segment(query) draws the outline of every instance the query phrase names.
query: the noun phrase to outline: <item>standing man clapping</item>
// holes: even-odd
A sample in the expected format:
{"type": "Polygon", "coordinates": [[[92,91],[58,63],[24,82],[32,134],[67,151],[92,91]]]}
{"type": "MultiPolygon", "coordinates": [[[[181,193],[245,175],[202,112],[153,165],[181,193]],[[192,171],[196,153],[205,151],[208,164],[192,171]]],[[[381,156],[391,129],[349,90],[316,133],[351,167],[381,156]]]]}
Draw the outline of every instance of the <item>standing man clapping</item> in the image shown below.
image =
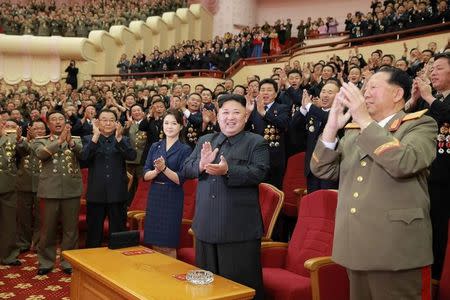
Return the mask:
{"type": "Polygon", "coordinates": [[[117,120],[115,113],[107,109],[103,109],[99,114],[99,119],[93,122],[93,136],[86,136],[82,153],[82,157],[87,163],[89,171],[87,195],[87,232],[86,247],[99,247],[102,243],[104,219],[108,216],[109,228],[109,233],[124,231],[126,222],[126,209],[125,204],[128,197],[127,187],[126,160],[134,160],[136,157],[136,152],[131,145],[128,137],[122,136],[123,128],[117,120]]]}

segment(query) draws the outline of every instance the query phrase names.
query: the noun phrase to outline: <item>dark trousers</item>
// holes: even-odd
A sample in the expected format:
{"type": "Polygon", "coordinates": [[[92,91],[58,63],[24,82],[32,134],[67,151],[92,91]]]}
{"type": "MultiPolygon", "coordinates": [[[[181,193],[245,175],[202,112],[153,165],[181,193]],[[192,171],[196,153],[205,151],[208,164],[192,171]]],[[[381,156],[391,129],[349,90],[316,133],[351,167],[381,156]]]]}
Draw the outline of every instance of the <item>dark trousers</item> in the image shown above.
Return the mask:
{"type": "Polygon", "coordinates": [[[326,180],[320,179],[315,176],[311,173],[310,172],[307,176],[307,190],[308,194],[309,194],[315,191],[325,189],[338,189],[338,182],[336,181],[326,180]]]}
{"type": "Polygon", "coordinates": [[[39,240],[40,215],[39,200],[37,197],[35,192],[17,191],[17,245],[21,250],[29,249],[33,245],[36,251],[39,240]]]}
{"type": "Polygon", "coordinates": [[[100,247],[102,246],[104,222],[107,215],[108,218],[109,226],[109,234],[126,230],[126,212],[125,203],[122,202],[118,203],[91,203],[87,202],[86,211],[87,232],[86,243],[86,248],[100,247]]]}
{"type": "Polygon", "coordinates": [[[9,192],[5,193],[0,193],[0,264],[8,264],[14,262],[17,258],[19,254],[19,250],[16,244],[16,218],[17,200],[15,192],[9,192]]]}
{"type": "Polygon", "coordinates": [[[448,183],[429,183],[430,205],[430,215],[432,223],[433,243],[433,250],[434,262],[432,266],[432,278],[439,280],[442,272],[448,236],[448,224],[450,217],[450,204],[449,200],[450,190],[448,183]]]}
{"type": "Polygon", "coordinates": [[[285,168],[284,164],[282,165],[274,165],[270,166],[270,169],[266,179],[265,182],[269,183],[273,185],[279,189],[282,190],[283,177],[285,172],[285,168]]]}
{"type": "Polygon", "coordinates": [[[132,176],[132,182],[130,188],[128,192],[127,205],[129,208],[134,198],[138,186],[139,180],[143,175],[143,168],[141,165],[133,164],[127,164],[127,172],[131,174],[132,176]]]}
{"type": "Polygon", "coordinates": [[[256,294],[254,299],[263,299],[263,293],[262,270],[260,258],[261,256],[261,239],[240,242],[217,244],[212,244],[196,239],[195,250],[196,248],[196,265],[201,268],[207,270],[236,282],[247,286],[256,290],[256,294]]]}
{"type": "Polygon", "coordinates": [[[356,271],[347,269],[350,285],[350,300],[397,300],[401,299],[416,300],[427,300],[431,299],[431,272],[429,267],[416,269],[395,271],[356,271]]]}

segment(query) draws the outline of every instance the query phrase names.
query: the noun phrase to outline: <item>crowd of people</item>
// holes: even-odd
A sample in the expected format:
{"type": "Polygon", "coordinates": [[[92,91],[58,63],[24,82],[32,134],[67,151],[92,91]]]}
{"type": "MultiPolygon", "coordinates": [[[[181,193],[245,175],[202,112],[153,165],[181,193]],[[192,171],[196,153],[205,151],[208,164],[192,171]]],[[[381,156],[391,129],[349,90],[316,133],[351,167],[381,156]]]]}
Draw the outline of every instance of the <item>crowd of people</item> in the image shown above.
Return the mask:
{"type": "MultiPolygon", "coordinates": [[[[123,78],[119,76],[111,82],[84,81],[79,88],[72,75],[67,84],[57,83],[35,88],[30,82],[7,87],[2,83],[0,90],[0,161],[0,208],[7,217],[0,219],[1,253],[2,264],[21,265],[16,255],[31,248],[38,251],[39,275],[47,274],[55,267],[57,219],[63,215],[61,250],[76,249],[78,240],[77,226],[81,183],[80,168],[87,167],[89,171],[87,199],[87,247],[96,247],[102,245],[103,223],[107,213],[111,232],[125,230],[125,213],[134,196],[138,178],[153,180],[144,235],[145,242],[174,257],[181,216],[182,182],[189,178],[199,178],[199,190],[194,225],[200,266],[220,274],[240,252],[239,265],[259,270],[258,254],[261,222],[258,218],[250,220],[248,215],[257,216],[256,187],[259,182],[268,182],[281,189],[288,156],[306,151],[305,170],[309,193],[322,189],[338,188],[349,197],[366,197],[362,190],[358,193],[348,190],[347,186],[356,186],[366,179],[355,170],[349,170],[356,176],[340,178],[335,157],[344,153],[341,175],[361,157],[348,150],[358,143],[371,159],[364,162],[378,168],[381,182],[400,183],[385,174],[408,182],[417,192],[406,198],[423,196],[417,205],[426,210],[429,188],[431,200],[431,221],[433,228],[434,278],[440,277],[446,241],[449,208],[447,204],[450,150],[449,143],[450,60],[448,44],[441,52],[432,41],[423,49],[409,49],[404,45],[404,56],[396,57],[379,49],[364,57],[355,46],[346,59],[334,55],[330,59],[302,64],[298,61],[274,69],[269,79],[254,75],[237,84],[230,78],[210,89],[201,84],[192,87],[174,75],[171,79],[123,78]],[[234,204],[242,187],[249,188],[242,206],[213,205],[215,198],[234,204]],[[381,158],[391,150],[402,163],[395,170],[393,160],[381,158]],[[230,255],[222,260],[218,246],[240,242],[224,251],[230,255]],[[421,122],[425,124],[417,139],[410,134],[421,122]],[[126,171],[133,175],[132,188],[127,192],[126,171]],[[428,166],[432,172],[427,186],[423,179],[428,166]],[[410,151],[411,141],[420,145],[420,152],[410,151]],[[228,222],[227,213],[236,216],[235,223],[228,222]],[[39,201],[44,201],[45,209],[39,212],[39,201]],[[361,131],[361,142],[352,134],[361,131]],[[246,232],[244,224],[252,224],[253,228],[246,232]],[[423,108],[428,108],[430,117],[425,117],[423,108]],[[165,205],[169,197],[175,204],[165,205]],[[346,126],[351,115],[353,123],[346,126]]],[[[431,263],[431,239],[422,252],[408,251],[406,264],[399,266],[409,269],[431,263]]],[[[261,273],[254,272],[244,279],[230,269],[229,277],[257,289],[257,297],[261,298],[261,273]]],[[[352,266],[344,252],[335,252],[337,260],[348,268],[351,276],[358,276],[351,272],[362,266],[370,271],[379,267],[361,262],[352,266]]],[[[430,220],[421,209],[412,222],[425,222],[428,227],[430,220]]],[[[416,237],[399,229],[397,233],[408,243],[416,237]]],[[[71,265],[62,259],[61,267],[66,274],[71,272],[71,265]]],[[[384,268],[398,268],[398,262],[387,261],[384,268]]],[[[77,75],[74,62],[65,71],[77,75]]],[[[424,237],[432,232],[426,228],[419,233],[424,237]]],[[[344,244],[345,233],[336,233],[344,244]]],[[[199,50],[199,43],[185,52],[199,50]]],[[[368,291],[354,290],[356,296],[368,291]]],[[[284,240],[288,237],[279,235],[277,239],[284,240]]],[[[351,282],[357,282],[357,277],[350,277],[351,282]]],[[[353,206],[350,214],[358,213],[353,206]]]]}
{"type": "Polygon", "coordinates": [[[0,2],[0,33],[15,35],[26,35],[49,36],[56,35],[68,37],[88,37],[90,30],[104,30],[109,31],[109,28],[114,25],[123,25],[128,26],[131,21],[146,21],[149,16],[161,16],[164,12],[171,11],[176,11],[178,8],[187,7],[187,1],[183,0],[177,0],[123,1],[125,0],[111,2],[98,0],[85,1],[82,5],[76,4],[72,6],[63,3],[57,6],[55,2],[50,1],[30,0],[25,3],[18,4],[7,1],[0,2]]]}
{"type": "Polygon", "coordinates": [[[411,0],[407,1],[389,1],[373,0],[371,6],[372,11],[365,14],[361,12],[349,13],[345,21],[345,30],[349,32],[352,38],[356,38],[397,31],[450,21],[450,11],[447,0],[433,1],[428,0],[420,1],[415,1],[411,0]]]}
{"type": "Polygon", "coordinates": [[[217,36],[212,40],[206,41],[191,40],[182,42],[172,46],[168,49],[163,51],[156,47],[153,51],[147,55],[139,51],[130,59],[124,53],[121,57],[117,65],[120,74],[138,73],[145,72],[157,72],[179,70],[216,70],[225,71],[233,64],[242,58],[259,57],[266,55],[276,55],[280,53],[283,47],[291,36],[292,24],[290,18],[285,22],[278,19],[272,27],[266,22],[263,26],[245,27],[237,34],[226,33],[223,37],[217,36]]]}

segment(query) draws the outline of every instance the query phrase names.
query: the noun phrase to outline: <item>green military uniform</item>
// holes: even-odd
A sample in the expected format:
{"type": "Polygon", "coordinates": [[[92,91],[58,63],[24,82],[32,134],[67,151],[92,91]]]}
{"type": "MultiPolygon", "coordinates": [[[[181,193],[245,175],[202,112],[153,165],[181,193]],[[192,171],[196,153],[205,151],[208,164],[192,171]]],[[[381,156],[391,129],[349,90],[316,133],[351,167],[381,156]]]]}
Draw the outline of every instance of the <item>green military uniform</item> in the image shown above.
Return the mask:
{"type": "Polygon", "coordinates": [[[0,263],[5,264],[9,264],[15,262],[19,254],[19,249],[16,245],[16,213],[17,205],[16,201],[15,184],[17,176],[16,155],[22,143],[17,144],[15,134],[8,134],[0,137],[0,242],[0,263]]]}
{"type": "Polygon", "coordinates": [[[67,21],[65,26],[65,30],[64,35],[66,37],[74,37],[76,36],[75,29],[75,24],[73,22],[67,21]]]}
{"type": "Polygon", "coordinates": [[[434,137],[438,127],[433,119],[424,115],[425,111],[407,115],[401,110],[383,128],[374,121],[361,132],[358,125],[353,123],[346,126],[345,136],[339,142],[337,150],[327,148],[321,140],[318,141],[311,160],[311,171],[321,179],[339,180],[339,191],[332,256],[333,260],[347,268],[351,282],[359,282],[364,276],[373,282],[374,286],[365,288],[355,284],[359,289],[351,292],[351,299],[368,299],[367,295],[371,293],[379,295],[375,299],[420,299],[422,284],[411,286],[411,282],[422,275],[421,267],[429,266],[433,262],[431,226],[429,211],[430,205],[427,184],[428,169],[436,155],[434,137]]]}
{"type": "Polygon", "coordinates": [[[41,18],[39,19],[38,36],[48,36],[50,35],[50,31],[49,24],[45,18],[41,18]]]}
{"type": "MultiPolygon", "coordinates": [[[[37,156],[42,162],[42,171],[40,175],[37,195],[42,203],[41,216],[42,225],[38,250],[38,254],[39,268],[48,269],[53,268],[56,258],[56,237],[58,221],[61,220],[63,233],[61,247],[61,251],[78,248],[78,218],[80,203],[80,198],[82,191],[82,182],[78,158],[80,157],[82,146],[81,141],[79,137],[72,137],[76,145],[72,148],[65,142],[58,146],[57,136],[47,136],[35,139],[32,146],[37,156]]],[[[64,269],[71,268],[70,264],[61,257],[61,267],[64,269]]]]}
{"type": "Polygon", "coordinates": [[[24,145],[25,155],[21,157],[17,173],[18,176],[16,181],[17,201],[17,205],[18,209],[17,214],[17,246],[23,250],[30,249],[32,245],[36,250],[39,240],[40,213],[39,206],[39,202],[37,196],[37,191],[39,179],[39,175],[42,169],[42,163],[37,157],[35,153],[31,148],[29,142],[23,141],[24,145]]]}
{"type": "Polygon", "coordinates": [[[33,23],[31,19],[27,19],[23,24],[23,30],[22,34],[25,35],[33,35],[34,33],[34,27],[33,23]]]}
{"type": "Polygon", "coordinates": [[[142,156],[146,145],[147,137],[147,133],[143,131],[139,131],[139,123],[133,123],[129,128],[124,130],[124,135],[130,137],[130,143],[137,153],[136,159],[132,161],[126,161],[127,165],[127,172],[133,176],[133,181],[129,191],[129,198],[126,206],[130,206],[137,188],[139,178],[143,177],[143,171],[142,156]]]}

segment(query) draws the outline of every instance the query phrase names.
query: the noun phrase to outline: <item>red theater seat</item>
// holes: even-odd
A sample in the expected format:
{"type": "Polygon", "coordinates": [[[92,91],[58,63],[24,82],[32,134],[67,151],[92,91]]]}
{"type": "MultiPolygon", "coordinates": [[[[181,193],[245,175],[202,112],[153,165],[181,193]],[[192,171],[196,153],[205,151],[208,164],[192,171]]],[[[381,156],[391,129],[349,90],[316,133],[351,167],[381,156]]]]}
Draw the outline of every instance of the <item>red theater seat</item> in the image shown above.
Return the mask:
{"type": "MultiPolygon", "coordinates": [[[[336,191],[320,190],[303,197],[299,209],[297,222],[289,244],[276,242],[263,243],[262,248],[263,279],[266,299],[288,300],[301,299],[313,299],[312,280],[309,269],[304,266],[309,264],[309,259],[331,255],[334,230],[334,224],[337,201],[337,195],[336,191]]],[[[323,277],[334,279],[327,288],[335,291],[342,288],[334,284],[343,282],[344,296],[346,287],[345,282],[346,278],[345,269],[336,265],[336,268],[329,268],[323,277]]],[[[322,298],[341,300],[339,291],[330,298],[322,298]]]]}
{"type": "Polygon", "coordinates": [[[285,215],[292,217],[296,217],[298,204],[302,196],[306,190],[306,179],[304,175],[304,167],[305,153],[301,152],[289,157],[285,174],[283,180],[283,191],[285,196],[283,208],[282,210],[285,215]]]}
{"type": "MultiPolygon", "coordinates": [[[[270,240],[272,233],[274,227],[280,211],[283,204],[284,196],[283,192],[282,192],[275,187],[269,184],[265,183],[261,183],[259,186],[259,200],[263,222],[264,228],[264,233],[263,240],[270,240]]],[[[190,236],[191,245],[188,247],[180,247],[177,251],[177,257],[178,259],[193,265],[195,265],[195,249],[193,243],[193,238],[194,237],[190,236]]]]}

